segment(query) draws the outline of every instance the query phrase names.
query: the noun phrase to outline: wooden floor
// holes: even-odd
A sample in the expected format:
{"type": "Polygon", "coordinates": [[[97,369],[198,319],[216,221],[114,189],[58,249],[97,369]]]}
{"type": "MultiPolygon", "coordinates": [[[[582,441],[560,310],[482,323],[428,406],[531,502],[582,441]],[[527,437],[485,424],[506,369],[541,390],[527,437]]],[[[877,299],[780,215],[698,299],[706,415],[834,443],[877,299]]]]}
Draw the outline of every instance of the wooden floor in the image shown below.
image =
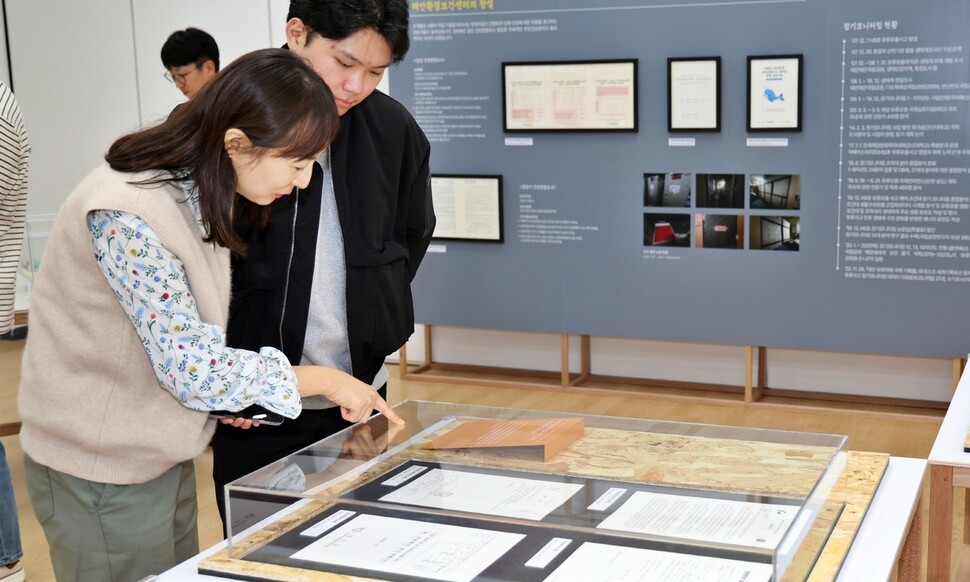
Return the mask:
{"type": "MultiPolygon", "coordinates": [[[[775,399],[746,406],[733,395],[703,394],[696,391],[651,390],[633,386],[591,385],[592,389],[609,388],[610,392],[564,393],[553,388],[545,389],[511,388],[429,381],[399,380],[395,366],[391,366],[389,400],[393,403],[408,399],[454,402],[533,409],[545,409],[598,415],[619,416],[817,432],[848,435],[848,448],[853,450],[885,452],[897,456],[924,458],[928,455],[942,419],[942,411],[824,403],[775,399]]],[[[23,481],[23,459],[18,436],[10,435],[2,438],[12,470],[25,553],[24,564],[30,582],[54,581],[43,533],[30,508],[23,481]]],[[[0,427],[19,421],[16,410],[16,388],[19,381],[19,363],[23,342],[0,341],[0,427]]],[[[215,505],[211,475],[211,454],[207,452],[196,460],[200,513],[199,525],[201,547],[208,547],[221,540],[221,525],[215,505]]],[[[955,498],[954,564],[958,563],[963,537],[963,494],[955,498]]],[[[924,487],[924,510],[928,499],[928,490],[924,487]]],[[[924,530],[923,541],[925,554],[926,534],[924,530]]]]}

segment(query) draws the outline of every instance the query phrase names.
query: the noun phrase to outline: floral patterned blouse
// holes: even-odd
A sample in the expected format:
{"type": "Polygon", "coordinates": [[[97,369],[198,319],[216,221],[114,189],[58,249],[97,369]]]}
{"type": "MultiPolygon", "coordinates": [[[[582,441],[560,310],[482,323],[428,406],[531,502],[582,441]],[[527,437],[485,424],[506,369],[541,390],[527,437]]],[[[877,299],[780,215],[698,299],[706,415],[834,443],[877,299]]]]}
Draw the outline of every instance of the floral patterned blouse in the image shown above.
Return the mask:
{"type": "MultiPolygon", "coordinates": [[[[301,405],[295,374],[286,356],[276,348],[266,347],[257,352],[227,347],[224,329],[201,320],[181,261],[162,246],[160,239],[142,219],[131,213],[107,210],[96,210],[89,213],[87,220],[98,263],[110,287],[138,333],[160,384],[185,406],[197,410],[239,410],[255,403],[290,418],[299,416],[301,405]]],[[[205,233],[199,209],[198,193],[192,180],[184,179],[178,182],[194,212],[201,233],[205,233]]]]}

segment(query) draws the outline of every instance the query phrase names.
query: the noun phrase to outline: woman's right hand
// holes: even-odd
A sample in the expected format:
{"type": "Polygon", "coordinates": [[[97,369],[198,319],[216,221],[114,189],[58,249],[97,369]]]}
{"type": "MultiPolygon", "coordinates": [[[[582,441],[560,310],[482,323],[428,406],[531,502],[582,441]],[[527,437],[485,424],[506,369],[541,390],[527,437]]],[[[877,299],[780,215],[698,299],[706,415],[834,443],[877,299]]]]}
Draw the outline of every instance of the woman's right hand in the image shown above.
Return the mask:
{"type": "Polygon", "coordinates": [[[294,370],[298,383],[301,397],[314,396],[324,396],[341,407],[342,417],[349,422],[358,423],[370,418],[375,410],[381,413],[395,424],[404,425],[404,420],[399,417],[373,387],[358,380],[352,376],[333,368],[318,366],[294,366],[294,370]]]}

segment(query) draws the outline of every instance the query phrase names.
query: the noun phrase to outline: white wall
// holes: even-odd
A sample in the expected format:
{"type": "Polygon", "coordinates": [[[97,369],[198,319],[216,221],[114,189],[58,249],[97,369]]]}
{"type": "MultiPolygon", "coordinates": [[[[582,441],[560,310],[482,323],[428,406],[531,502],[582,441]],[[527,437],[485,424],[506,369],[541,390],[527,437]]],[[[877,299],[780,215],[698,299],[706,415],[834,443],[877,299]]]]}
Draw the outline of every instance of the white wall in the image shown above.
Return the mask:
{"type": "Polygon", "coordinates": [[[75,184],[103,160],[103,154],[117,136],[138,126],[139,121],[130,0],[86,0],[80,3],[57,0],[6,0],[11,59],[18,101],[23,112],[32,148],[30,164],[28,214],[55,212],[75,184]]]}
{"type": "MultiPolygon", "coordinates": [[[[28,124],[32,145],[29,214],[54,213],[75,184],[102,160],[103,153],[117,136],[166,114],[183,97],[163,76],[158,53],[164,40],[172,31],[192,25],[209,31],[219,43],[224,65],[247,50],[269,46],[282,46],[287,0],[87,0],[81,3],[62,0],[6,0],[15,89],[28,124]]],[[[945,360],[785,350],[769,350],[769,385],[774,388],[948,401],[951,387],[951,361],[945,360]]],[[[593,372],[597,374],[739,385],[744,383],[743,347],[604,338],[592,338],[593,372]]],[[[434,327],[433,346],[435,361],[557,371],[560,360],[558,335],[434,327]]],[[[409,360],[420,361],[424,358],[423,334],[420,328],[408,344],[409,360]]],[[[573,339],[571,358],[574,373],[579,368],[578,340],[573,339]]],[[[386,78],[380,90],[388,91],[386,78]]]]}

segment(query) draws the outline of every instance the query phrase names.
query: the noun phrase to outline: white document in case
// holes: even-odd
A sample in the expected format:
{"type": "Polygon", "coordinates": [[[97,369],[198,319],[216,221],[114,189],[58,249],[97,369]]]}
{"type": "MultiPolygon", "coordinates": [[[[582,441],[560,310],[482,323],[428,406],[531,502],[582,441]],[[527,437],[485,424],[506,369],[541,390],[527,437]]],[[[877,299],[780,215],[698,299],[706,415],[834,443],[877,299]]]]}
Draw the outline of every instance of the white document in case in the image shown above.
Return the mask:
{"type": "Polygon", "coordinates": [[[685,581],[698,582],[770,582],[772,574],[772,565],[703,556],[695,556],[668,552],[595,543],[584,543],[557,568],[544,582],[574,582],[580,580],[584,582],[681,582],[685,581]]]}
{"type": "Polygon", "coordinates": [[[633,494],[630,499],[596,527],[616,530],[652,534],[691,540],[722,543],[769,549],[776,548],[799,512],[799,507],[794,505],[772,504],[665,494],[641,491],[633,494]]]}
{"type": "Polygon", "coordinates": [[[357,517],[292,555],[293,559],[304,560],[333,565],[373,570],[401,575],[422,577],[451,582],[467,582],[473,579],[521,540],[526,535],[364,514],[357,517]]]}
{"type": "Polygon", "coordinates": [[[433,469],[410,483],[380,498],[381,501],[456,511],[537,520],[541,520],[583,488],[583,484],[570,484],[551,481],[441,469],[433,469]]]}

